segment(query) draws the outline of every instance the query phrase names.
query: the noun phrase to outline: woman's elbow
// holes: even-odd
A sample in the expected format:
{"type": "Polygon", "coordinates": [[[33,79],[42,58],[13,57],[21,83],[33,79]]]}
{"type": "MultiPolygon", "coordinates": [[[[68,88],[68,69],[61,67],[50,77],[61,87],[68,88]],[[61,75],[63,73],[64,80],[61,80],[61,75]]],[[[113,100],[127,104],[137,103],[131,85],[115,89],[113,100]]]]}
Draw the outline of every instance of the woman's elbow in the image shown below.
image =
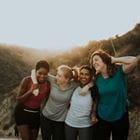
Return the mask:
{"type": "Polygon", "coordinates": [[[138,58],[137,57],[133,57],[133,58],[132,62],[128,65],[127,64],[124,72],[127,73],[125,74],[132,73],[134,71],[138,64],[138,58]]]}
{"type": "Polygon", "coordinates": [[[19,103],[23,102],[23,98],[22,100],[19,96],[15,96],[17,97],[15,98],[18,103],[19,103]]]}
{"type": "Polygon", "coordinates": [[[138,57],[135,57],[134,62],[137,67],[139,59],[138,57]]]}
{"type": "Polygon", "coordinates": [[[133,56],[132,58],[131,56],[131,60],[129,64],[127,64],[133,67],[136,67],[138,63],[138,57],[133,56]]]}

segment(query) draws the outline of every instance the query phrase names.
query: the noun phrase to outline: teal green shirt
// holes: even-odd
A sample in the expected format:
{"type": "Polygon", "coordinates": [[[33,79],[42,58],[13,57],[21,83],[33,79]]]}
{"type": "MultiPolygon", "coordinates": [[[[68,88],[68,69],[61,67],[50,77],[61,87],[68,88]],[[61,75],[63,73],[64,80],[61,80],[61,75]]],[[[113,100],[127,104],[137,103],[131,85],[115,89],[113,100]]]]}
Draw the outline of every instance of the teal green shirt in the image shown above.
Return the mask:
{"type": "Polygon", "coordinates": [[[98,76],[96,82],[99,91],[100,97],[100,98],[97,111],[100,118],[104,119],[102,120],[111,121],[111,122],[120,119],[127,110],[127,87],[125,75],[123,72],[122,67],[121,65],[116,72],[113,76],[114,77],[111,77],[104,79],[102,75],[100,73],[98,76]]]}

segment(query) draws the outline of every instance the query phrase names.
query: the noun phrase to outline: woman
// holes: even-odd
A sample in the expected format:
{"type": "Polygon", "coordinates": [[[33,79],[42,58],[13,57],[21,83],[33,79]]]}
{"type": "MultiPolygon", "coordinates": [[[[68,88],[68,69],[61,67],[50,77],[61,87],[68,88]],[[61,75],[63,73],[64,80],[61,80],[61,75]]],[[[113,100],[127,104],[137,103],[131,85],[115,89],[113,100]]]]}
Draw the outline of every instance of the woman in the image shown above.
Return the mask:
{"type": "Polygon", "coordinates": [[[49,82],[46,81],[46,78],[48,74],[49,70],[49,65],[46,61],[42,60],[42,61],[37,62],[36,67],[36,77],[38,84],[38,93],[34,92],[34,89],[36,89],[36,85],[34,85],[32,80],[30,76],[24,78],[21,83],[20,85],[20,89],[19,93],[16,97],[18,103],[15,109],[15,117],[16,125],[18,126],[18,130],[20,134],[22,140],[35,140],[37,139],[38,131],[40,123],[40,109],[42,102],[48,98],[50,89],[50,85],[49,82]]]}
{"type": "Polygon", "coordinates": [[[132,56],[120,57],[116,58],[111,56],[103,50],[98,50],[100,51],[95,51],[92,55],[90,61],[93,70],[95,70],[97,75],[96,84],[99,90],[100,98],[97,111],[99,119],[98,123],[97,124],[97,140],[109,140],[110,138],[111,132],[112,134],[112,140],[127,140],[129,127],[128,113],[127,92],[126,78],[125,75],[133,71],[135,68],[137,64],[137,58],[132,56]]]}
{"type": "Polygon", "coordinates": [[[80,68],[79,77],[80,86],[77,87],[74,92],[71,99],[70,106],[65,122],[66,124],[65,128],[66,140],[77,140],[77,136],[79,136],[79,140],[92,140],[93,138],[93,124],[91,118],[91,113],[94,120],[94,123],[96,123],[96,109],[98,93],[97,87],[94,85],[92,88],[92,92],[91,90],[87,90],[87,91],[84,95],[80,93],[81,89],[85,86],[90,83],[93,77],[92,69],[89,66],[85,65],[80,68]]]}
{"type": "MultiPolygon", "coordinates": [[[[69,66],[65,65],[62,65],[57,68],[57,73],[56,77],[49,74],[48,77],[49,82],[50,80],[51,85],[51,89],[49,98],[44,107],[42,111],[41,118],[41,129],[42,139],[45,140],[65,140],[64,125],[65,118],[67,113],[71,97],[74,90],[78,85],[78,84],[73,81],[73,79],[77,80],[73,77],[73,72],[71,68],[69,66]]],[[[33,78],[36,84],[34,77],[35,74],[33,70],[32,72],[32,80],[33,78]]],[[[75,77],[77,77],[77,74],[75,73],[76,74],[75,77]]],[[[89,86],[91,86],[90,84],[89,86]]]]}

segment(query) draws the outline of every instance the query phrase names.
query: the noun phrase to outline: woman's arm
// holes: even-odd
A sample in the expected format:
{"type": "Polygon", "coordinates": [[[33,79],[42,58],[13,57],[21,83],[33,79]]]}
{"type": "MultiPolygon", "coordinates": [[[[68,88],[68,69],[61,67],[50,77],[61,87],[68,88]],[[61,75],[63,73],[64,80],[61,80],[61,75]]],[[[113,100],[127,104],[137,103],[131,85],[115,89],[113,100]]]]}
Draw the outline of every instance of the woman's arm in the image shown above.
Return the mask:
{"type": "Polygon", "coordinates": [[[51,83],[55,82],[56,78],[57,77],[53,75],[49,73],[48,72],[47,80],[51,83]]]}
{"type": "Polygon", "coordinates": [[[113,63],[119,63],[123,65],[123,72],[127,74],[128,73],[132,72],[134,70],[138,63],[138,58],[133,56],[126,56],[122,57],[111,57],[112,64],[113,63]]]}
{"type": "Polygon", "coordinates": [[[48,100],[50,93],[50,83],[48,81],[49,87],[46,92],[47,95],[45,99],[44,97],[44,101],[43,99],[41,106],[41,110],[43,110],[43,109],[46,104],[46,103],[48,100]]]}
{"type": "Polygon", "coordinates": [[[23,79],[21,82],[19,91],[16,97],[16,100],[20,102],[23,102],[30,96],[34,89],[34,86],[33,86],[28,90],[27,91],[28,80],[27,79],[23,79]]]}
{"type": "Polygon", "coordinates": [[[94,124],[98,122],[97,116],[96,111],[97,113],[97,103],[98,103],[96,99],[93,103],[92,107],[91,118],[92,123],[94,124]]]}
{"type": "Polygon", "coordinates": [[[94,85],[91,89],[91,94],[93,101],[92,109],[91,116],[91,120],[93,123],[94,124],[98,122],[97,113],[97,108],[99,101],[99,91],[96,85],[94,85]]]}

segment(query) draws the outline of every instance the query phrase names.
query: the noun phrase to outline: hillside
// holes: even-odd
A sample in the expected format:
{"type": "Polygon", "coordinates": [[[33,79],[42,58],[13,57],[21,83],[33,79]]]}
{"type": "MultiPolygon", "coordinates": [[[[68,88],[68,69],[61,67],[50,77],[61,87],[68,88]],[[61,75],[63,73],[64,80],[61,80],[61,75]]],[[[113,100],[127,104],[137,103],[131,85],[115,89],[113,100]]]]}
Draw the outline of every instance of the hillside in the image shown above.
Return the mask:
{"type": "MultiPolygon", "coordinates": [[[[38,50],[25,48],[16,46],[0,45],[0,95],[0,99],[1,103],[0,108],[0,136],[9,136],[13,135],[13,129],[14,125],[13,116],[9,114],[11,114],[15,104],[14,96],[17,92],[17,87],[21,79],[26,75],[30,74],[30,69],[34,66],[36,61],[40,59],[47,59],[50,64],[52,74],[55,73],[56,67],[62,64],[66,64],[72,67],[76,65],[79,66],[83,64],[88,64],[91,53],[97,49],[101,48],[107,51],[111,54],[116,56],[133,55],[137,55],[140,59],[140,24],[136,24],[135,28],[125,34],[120,36],[116,35],[116,36],[105,40],[95,41],[89,41],[87,45],[83,46],[78,46],[70,51],[56,55],[52,55],[48,52],[40,51],[38,50]]],[[[128,88],[129,98],[131,102],[130,107],[130,112],[131,126],[129,140],[139,140],[140,138],[140,110],[139,111],[140,103],[140,98],[139,94],[140,90],[140,60],[138,66],[133,74],[128,75],[128,88]]]]}
{"type": "Polygon", "coordinates": [[[42,52],[38,50],[22,47],[2,45],[0,45],[0,93],[1,95],[8,92],[17,86],[22,78],[26,75],[28,75],[31,69],[35,64],[38,60],[42,59],[47,55],[47,51],[45,56],[42,50],[42,52]]]}

